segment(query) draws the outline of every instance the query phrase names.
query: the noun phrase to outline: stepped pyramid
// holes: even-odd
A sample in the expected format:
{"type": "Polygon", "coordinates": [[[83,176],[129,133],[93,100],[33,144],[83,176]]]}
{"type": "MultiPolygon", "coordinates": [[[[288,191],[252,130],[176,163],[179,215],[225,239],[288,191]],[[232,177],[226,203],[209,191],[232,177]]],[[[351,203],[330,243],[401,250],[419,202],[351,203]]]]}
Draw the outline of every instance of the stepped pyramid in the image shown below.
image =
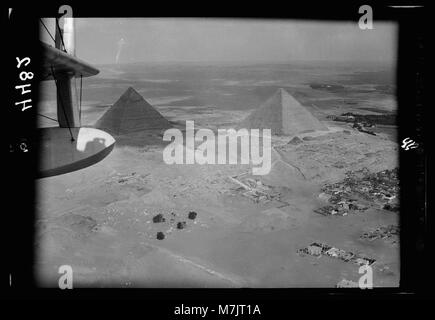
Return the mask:
{"type": "Polygon", "coordinates": [[[322,123],[293,97],[288,92],[281,88],[261,106],[250,114],[242,123],[242,126],[246,128],[259,129],[271,129],[272,134],[281,135],[295,135],[299,133],[318,130],[328,130],[326,126],[322,123]]]}
{"type": "Polygon", "coordinates": [[[133,88],[129,87],[126,91],[116,102],[116,103],[99,118],[95,125],[96,128],[104,130],[114,135],[118,135],[147,130],[156,130],[167,129],[172,127],[168,120],[165,118],[152,106],[133,88]]]}

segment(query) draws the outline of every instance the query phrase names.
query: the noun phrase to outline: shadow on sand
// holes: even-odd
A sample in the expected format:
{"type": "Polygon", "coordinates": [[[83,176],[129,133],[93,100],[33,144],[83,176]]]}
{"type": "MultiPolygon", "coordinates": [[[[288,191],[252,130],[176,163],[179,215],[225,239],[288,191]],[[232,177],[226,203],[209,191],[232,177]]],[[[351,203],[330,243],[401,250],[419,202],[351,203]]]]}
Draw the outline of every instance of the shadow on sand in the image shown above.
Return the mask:
{"type": "Polygon", "coordinates": [[[138,132],[114,136],[116,140],[116,144],[118,147],[123,146],[137,147],[140,148],[152,146],[163,147],[170,142],[163,141],[163,131],[159,130],[146,130],[138,132]]]}

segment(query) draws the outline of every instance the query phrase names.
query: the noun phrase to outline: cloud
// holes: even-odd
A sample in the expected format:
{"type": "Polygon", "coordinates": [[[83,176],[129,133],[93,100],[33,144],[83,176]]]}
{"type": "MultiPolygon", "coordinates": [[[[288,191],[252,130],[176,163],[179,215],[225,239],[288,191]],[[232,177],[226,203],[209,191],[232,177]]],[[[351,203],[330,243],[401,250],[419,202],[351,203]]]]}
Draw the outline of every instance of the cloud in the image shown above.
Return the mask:
{"type": "Polygon", "coordinates": [[[125,41],[122,37],[118,42],[117,44],[118,46],[117,55],[116,53],[115,63],[118,64],[120,55],[123,47],[125,43],[125,41]]]}

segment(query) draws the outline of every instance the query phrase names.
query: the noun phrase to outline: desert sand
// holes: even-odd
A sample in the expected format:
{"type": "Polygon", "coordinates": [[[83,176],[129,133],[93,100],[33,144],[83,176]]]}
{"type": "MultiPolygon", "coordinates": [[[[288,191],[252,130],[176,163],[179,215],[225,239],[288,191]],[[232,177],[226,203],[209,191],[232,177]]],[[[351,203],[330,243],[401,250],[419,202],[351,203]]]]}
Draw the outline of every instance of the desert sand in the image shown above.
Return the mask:
{"type": "MultiPolygon", "coordinates": [[[[337,248],[373,257],[374,287],[399,286],[399,242],[386,239],[366,240],[361,235],[380,226],[398,225],[398,214],[369,203],[367,210],[342,216],[336,215],[324,216],[313,211],[327,203],[320,195],[322,186],[340,181],[346,177],[346,172],[365,168],[373,173],[397,167],[397,145],[388,134],[369,135],[352,129],[349,125],[325,120],[327,114],[338,114],[344,109],[335,106],[339,100],[356,101],[346,109],[360,110],[375,105],[377,100],[391,107],[388,94],[376,93],[363,101],[361,91],[330,92],[309,88],[305,81],[325,80],[319,74],[305,75],[299,82],[287,78],[288,90],[315,114],[328,130],[297,134],[297,143],[291,142],[295,135],[273,136],[272,169],[268,175],[255,177],[259,183],[280,196],[258,201],[245,195],[230,177],[237,177],[249,171],[250,165],[166,165],[162,159],[163,145],[160,131],[142,131],[119,136],[114,150],[106,159],[88,168],[63,175],[37,180],[38,197],[35,246],[37,255],[35,270],[40,286],[57,286],[59,265],[70,265],[74,270],[74,287],[334,287],[344,279],[357,282],[360,276],[357,265],[325,256],[298,255],[298,250],[316,242],[326,243],[337,248]],[[153,221],[160,214],[160,221],[153,221]]],[[[230,126],[247,116],[252,109],[217,109],[201,106],[186,94],[172,91],[179,98],[172,101],[169,96],[160,98],[136,83],[135,88],[177,127],[188,118],[197,120],[204,127],[230,126]],[[177,106],[173,101],[184,102],[184,106],[177,106]]],[[[222,83],[221,91],[217,93],[199,88],[201,92],[222,97],[225,104],[240,84],[242,95],[236,100],[246,104],[263,101],[277,90],[268,83],[229,84],[220,79],[212,81],[222,83]],[[248,92],[250,87],[267,92],[261,98],[248,92]]],[[[84,123],[94,124],[107,108],[89,107],[84,123]]],[[[108,93],[119,96],[131,85],[118,79],[117,87],[108,93]]],[[[89,99],[103,104],[107,102],[88,92],[89,99]]],[[[115,81],[108,76],[98,83],[115,81]]],[[[152,86],[165,86],[170,84],[152,82],[152,86]]],[[[112,97],[111,104],[118,100],[112,97]]]]}

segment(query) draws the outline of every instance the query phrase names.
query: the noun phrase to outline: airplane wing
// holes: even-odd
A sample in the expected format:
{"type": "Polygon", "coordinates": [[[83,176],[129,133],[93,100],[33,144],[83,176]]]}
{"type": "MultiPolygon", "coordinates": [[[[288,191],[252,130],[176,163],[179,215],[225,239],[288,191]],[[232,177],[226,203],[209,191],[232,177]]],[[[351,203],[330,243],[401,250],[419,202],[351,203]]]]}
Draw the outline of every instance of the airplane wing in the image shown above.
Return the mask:
{"type": "Polygon", "coordinates": [[[77,78],[81,77],[88,77],[99,74],[99,70],[93,67],[87,63],[79,59],[60,50],[45,43],[41,42],[42,50],[43,68],[42,76],[41,80],[54,80],[52,74],[52,67],[55,73],[67,73],[77,78]]]}
{"type": "Polygon", "coordinates": [[[74,18],[65,18],[61,26],[56,19],[57,28],[54,41],[55,47],[41,42],[42,54],[42,74],[40,80],[55,80],[57,105],[57,120],[60,127],[42,128],[38,130],[40,146],[40,158],[37,177],[45,177],[62,174],[78,170],[100,161],[110,153],[114,146],[115,140],[110,134],[98,129],[81,127],[82,78],[80,81],[80,91],[77,91],[75,78],[89,77],[98,74],[99,70],[85,62],[75,57],[74,18]],[[60,50],[62,44],[65,51],[60,50]]]}

